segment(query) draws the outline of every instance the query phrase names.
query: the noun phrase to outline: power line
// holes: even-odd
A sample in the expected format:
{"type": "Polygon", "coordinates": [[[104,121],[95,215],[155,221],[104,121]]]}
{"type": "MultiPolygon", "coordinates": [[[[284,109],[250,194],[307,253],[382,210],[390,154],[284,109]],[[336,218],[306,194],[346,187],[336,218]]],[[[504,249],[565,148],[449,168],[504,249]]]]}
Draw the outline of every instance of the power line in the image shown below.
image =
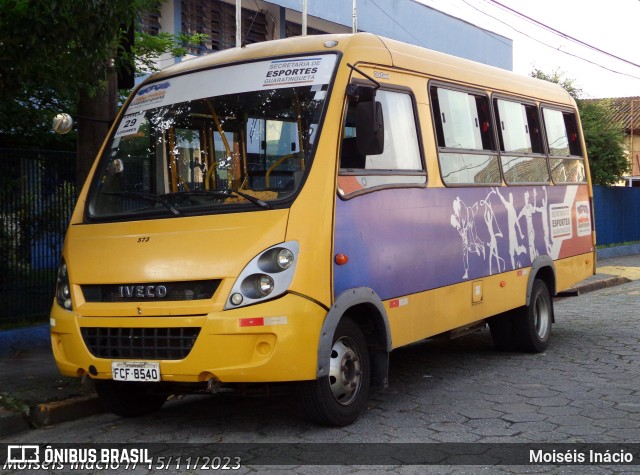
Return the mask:
{"type": "Polygon", "coordinates": [[[635,63],[603,50],[571,36],[547,25],[541,22],[519,12],[507,6],[506,6],[495,0],[484,0],[492,3],[521,17],[556,34],[572,41],[593,50],[603,54],[636,67],[640,68],[640,64],[635,63]]]}
{"type": "MultiPolygon", "coordinates": [[[[466,0],[461,0],[467,5],[477,11],[501,23],[516,32],[524,36],[545,46],[567,55],[581,60],[601,68],[617,74],[640,80],[639,76],[612,69],[597,62],[588,59],[581,56],[561,49],[548,44],[516,28],[512,25],[500,19],[481,10],[466,0]]],[[[572,37],[545,25],[518,12],[507,7],[506,8],[514,13],[527,19],[535,24],[551,31],[555,34],[574,41],[572,37]]],[[[594,47],[592,49],[628,63],[639,68],[640,65],[635,64],[611,54],[605,52],[594,47]]],[[[490,2],[503,7],[500,3],[494,0],[484,0],[490,2]]],[[[586,46],[590,46],[578,40],[574,40],[586,46]]]]}

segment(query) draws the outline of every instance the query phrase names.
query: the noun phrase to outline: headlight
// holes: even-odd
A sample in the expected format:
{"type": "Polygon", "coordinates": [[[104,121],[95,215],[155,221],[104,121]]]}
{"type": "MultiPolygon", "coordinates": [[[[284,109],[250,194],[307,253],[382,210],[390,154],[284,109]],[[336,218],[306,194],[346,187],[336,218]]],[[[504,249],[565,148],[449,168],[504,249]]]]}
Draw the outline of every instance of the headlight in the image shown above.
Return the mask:
{"type": "Polygon", "coordinates": [[[57,277],[56,298],[57,303],[62,307],[67,310],[72,310],[72,305],[70,288],[67,267],[65,262],[63,258],[58,269],[57,277]]]}
{"type": "Polygon", "coordinates": [[[263,274],[253,274],[246,278],[241,283],[241,290],[243,295],[253,299],[259,299],[268,296],[274,289],[274,280],[269,275],[263,274]]]}
{"type": "Polygon", "coordinates": [[[282,270],[286,270],[292,265],[294,261],[294,257],[292,252],[288,249],[284,249],[279,250],[276,257],[277,264],[282,270]]]}
{"type": "Polygon", "coordinates": [[[270,249],[261,254],[258,260],[258,266],[264,273],[277,273],[288,269],[294,263],[294,254],[290,249],[278,246],[270,249]]]}
{"type": "Polygon", "coordinates": [[[281,295],[287,291],[293,279],[299,247],[297,241],[289,241],[267,249],[254,258],[245,268],[238,277],[230,293],[225,309],[230,309],[248,305],[281,295]]]}

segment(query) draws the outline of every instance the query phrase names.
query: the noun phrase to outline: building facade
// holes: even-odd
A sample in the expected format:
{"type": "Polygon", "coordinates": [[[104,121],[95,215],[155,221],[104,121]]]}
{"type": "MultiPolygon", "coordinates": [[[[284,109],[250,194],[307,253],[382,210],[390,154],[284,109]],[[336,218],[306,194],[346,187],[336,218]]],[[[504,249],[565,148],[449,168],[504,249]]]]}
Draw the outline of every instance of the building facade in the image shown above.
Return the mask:
{"type": "MultiPolygon", "coordinates": [[[[430,8],[414,0],[356,0],[357,31],[365,31],[505,69],[512,70],[512,40],[430,8]]],[[[205,33],[209,39],[191,52],[196,56],[236,46],[236,0],[170,0],[162,4],[161,11],[145,15],[142,19],[143,29],[150,33],[164,32],[205,33]]],[[[303,0],[241,0],[242,11],[241,30],[241,44],[246,44],[301,35],[303,20],[303,0]]],[[[354,10],[352,0],[307,0],[307,34],[338,33],[351,33],[353,29],[354,10]]],[[[175,59],[166,57],[159,66],[163,68],[173,63],[175,59]]]]}

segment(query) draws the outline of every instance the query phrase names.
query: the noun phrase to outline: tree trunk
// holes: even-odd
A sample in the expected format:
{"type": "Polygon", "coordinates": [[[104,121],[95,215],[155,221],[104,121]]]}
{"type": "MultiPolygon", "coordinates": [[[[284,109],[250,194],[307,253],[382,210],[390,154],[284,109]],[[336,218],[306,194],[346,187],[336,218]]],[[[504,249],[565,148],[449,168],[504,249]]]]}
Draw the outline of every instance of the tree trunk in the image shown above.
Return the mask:
{"type": "Polygon", "coordinates": [[[106,78],[107,88],[98,90],[93,96],[86,91],[82,91],[79,99],[77,118],[78,122],[77,161],[77,180],[78,190],[82,187],[95,160],[105,138],[117,114],[117,75],[111,71],[106,78]]]}

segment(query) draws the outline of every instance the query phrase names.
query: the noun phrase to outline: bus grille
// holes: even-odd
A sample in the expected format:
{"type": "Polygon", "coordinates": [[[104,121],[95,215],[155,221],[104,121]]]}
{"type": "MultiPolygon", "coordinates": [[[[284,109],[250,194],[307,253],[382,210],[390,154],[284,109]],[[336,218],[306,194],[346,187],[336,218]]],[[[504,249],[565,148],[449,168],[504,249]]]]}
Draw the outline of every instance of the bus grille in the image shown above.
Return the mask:
{"type": "Polygon", "coordinates": [[[195,327],[173,328],[105,328],[85,327],[81,330],[84,341],[90,352],[96,357],[101,358],[142,359],[157,360],[180,360],[188,356],[199,334],[200,328],[195,327]]]}
{"type": "Polygon", "coordinates": [[[161,283],[127,284],[83,285],[81,287],[85,301],[90,302],[134,302],[154,300],[171,301],[177,301],[211,299],[220,284],[221,280],[202,280],[200,281],[192,281],[161,283]]]}

